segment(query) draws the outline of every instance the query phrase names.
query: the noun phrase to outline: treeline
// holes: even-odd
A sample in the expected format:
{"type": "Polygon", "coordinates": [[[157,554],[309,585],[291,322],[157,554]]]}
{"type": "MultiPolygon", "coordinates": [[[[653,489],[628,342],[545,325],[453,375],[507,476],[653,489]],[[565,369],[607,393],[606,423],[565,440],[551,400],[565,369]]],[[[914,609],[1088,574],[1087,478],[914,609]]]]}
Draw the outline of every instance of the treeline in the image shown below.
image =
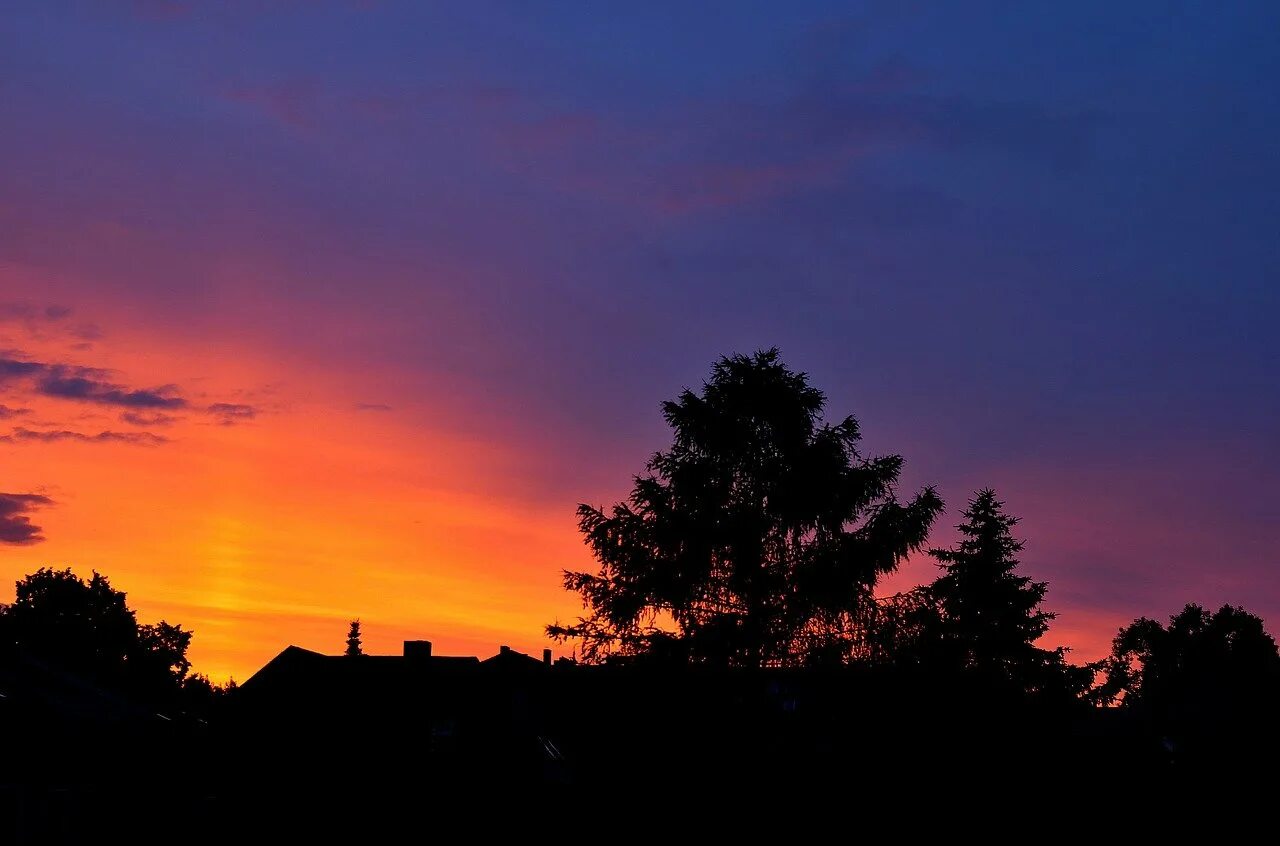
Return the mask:
{"type": "MultiPolygon", "coordinates": [[[[956,545],[930,549],[927,538],[945,506],[933,487],[900,499],[901,455],[865,456],[855,418],[824,422],[825,396],[771,351],[720,359],[700,393],[687,390],[661,408],[674,436],[669,449],[653,454],[626,500],[607,509],[581,504],[578,525],[599,566],[595,572],[565,572],[565,587],[581,595],[586,612],[575,621],[547,626],[550,637],[575,644],[575,657],[585,663],[752,668],[865,667],[966,678],[1043,701],[1120,706],[1181,748],[1206,748],[1263,728],[1280,702],[1280,653],[1260,618],[1231,605],[1212,611],[1191,603],[1165,623],[1142,618],[1119,630],[1110,656],[1094,663],[1073,664],[1066,650],[1038,646],[1055,616],[1044,607],[1049,585],[1021,573],[1016,519],[990,488],[976,493],[962,512],[956,545]],[[880,580],[918,551],[932,555],[940,568],[934,582],[888,597],[876,595],[880,580]]],[[[170,715],[204,717],[233,690],[192,672],[187,655],[193,633],[176,624],[140,624],[125,595],[96,572],[86,581],[69,570],[42,569],[17,582],[15,601],[0,605],[0,659],[37,661],[170,715]]],[[[359,621],[353,621],[345,643],[348,656],[362,654],[359,621]]]]}
{"type": "Polygon", "coordinates": [[[940,566],[936,581],[906,593],[878,598],[876,586],[910,555],[927,549],[930,531],[945,506],[933,487],[899,499],[900,455],[866,456],[861,452],[858,422],[851,416],[834,423],[824,421],[825,396],[771,351],[719,359],[700,393],[687,390],[661,408],[674,437],[669,449],[653,454],[626,500],[606,509],[580,504],[578,525],[599,566],[596,572],[565,572],[565,587],[580,594],[586,612],[575,621],[547,626],[551,637],[574,643],[582,660],[591,663],[662,663],[732,667],[889,666],[939,673],[964,673],[1034,696],[1113,704],[1145,714],[1160,730],[1184,739],[1206,735],[1280,703],[1280,655],[1258,616],[1228,605],[1212,613],[1192,603],[1165,624],[1140,618],[1118,632],[1111,657],[1091,664],[1072,665],[1065,650],[1038,647],[1054,616],[1043,607],[1049,585],[1019,573],[1017,522],[991,489],[979,491],[964,510],[955,547],[927,550],[940,566]]]}

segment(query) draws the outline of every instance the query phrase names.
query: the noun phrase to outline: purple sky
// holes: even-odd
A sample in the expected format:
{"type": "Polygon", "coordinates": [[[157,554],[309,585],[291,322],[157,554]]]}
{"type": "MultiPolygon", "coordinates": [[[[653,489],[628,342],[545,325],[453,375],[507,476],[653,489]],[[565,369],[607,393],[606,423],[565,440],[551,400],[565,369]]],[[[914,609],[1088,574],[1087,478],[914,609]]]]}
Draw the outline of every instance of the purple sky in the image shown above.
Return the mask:
{"type": "MultiPolygon", "coordinates": [[[[202,345],[212,368],[225,357],[272,363],[248,381],[299,402],[298,373],[331,377],[332,403],[411,410],[411,422],[509,449],[507,473],[474,486],[546,505],[572,531],[574,502],[617,498],[649,452],[666,442],[657,403],[702,380],[717,355],[774,346],[829,394],[831,415],[856,414],[870,450],[906,456],[906,489],[933,482],[949,504],[939,543],[973,489],[991,484],[1023,519],[1027,573],[1048,580],[1064,638],[1091,655],[1128,617],[1170,614],[1187,601],[1239,603],[1276,621],[1280,396],[1276,392],[1280,201],[1280,4],[1259,3],[669,3],[169,2],[109,3],[18,0],[0,34],[0,308],[31,332],[33,308],[71,308],[86,335],[80,366],[110,342],[121,355],[162,365],[176,339],[202,345]]],[[[21,479],[22,492],[59,481],[21,479]]],[[[200,379],[199,358],[178,375],[200,379]]]]}

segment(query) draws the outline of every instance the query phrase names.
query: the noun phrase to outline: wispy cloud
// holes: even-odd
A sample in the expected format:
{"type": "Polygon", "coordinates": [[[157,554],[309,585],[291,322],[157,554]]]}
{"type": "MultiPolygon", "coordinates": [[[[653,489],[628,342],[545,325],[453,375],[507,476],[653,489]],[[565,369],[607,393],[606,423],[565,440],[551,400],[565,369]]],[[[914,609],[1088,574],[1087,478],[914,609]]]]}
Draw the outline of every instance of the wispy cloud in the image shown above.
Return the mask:
{"type": "Polygon", "coordinates": [[[24,301],[8,301],[0,303],[0,320],[16,320],[38,322],[55,322],[63,320],[70,316],[73,310],[68,307],[54,304],[40,306],[24,301]]]}
{"type": "Polygon", "coordinates": [[[354,406],[356,411],[363,412],[389,412],[393,410],[391,405],[379,403],[359,403],[354,406]]]}
{"type": "Polygon", "coordinates": [[[0,543],[14,545],[31,545],[41,542],[45,539],[41,533],[41,527],[32,523],[28,514],[37,509],[54,504],[52,500],[46,496],[29,493],[0,493],[0,543]]]}
{"type": "MultiPolygon", "coordinates": [[[[259,407],[244,403],[220,402],[194,407],[176,383],[142,388],[124,385],[113,371],[86,366],[35,360],[17,350],[0,351],[0,387],[24,389],[30,397],[42,397],[94,406],[103,406],[120,410],[120,420],[134,426],[144,427],[172,425],[182,419],[170,412],[189,410],[208,415],[221,425],[229,425],[251,421],[262,411],[259,407]]],[[[28,413],[29,409],[0,406],[0,421],[28,413]]],[[[34,440],[40,434],[25,429],[21,439],[34,440]]],[[[97,440],[115,440],[111,433],[102,433],[97,440]]],[[[66,438],[77,439],[76,433],[70,432],[66,438]]]]}
{"type": "Polygon", "coordinates": [[[121,421],[133,425],[142,427],[163,426],[170,426],[182,419],[180,417],[159,412],[148,412],[125,411],[120,416],[121,421]]]}
{"type": "Polygon", "coordinates": [[[257,407],[246,404],[221,402],[212,404],[207,407],[207,412],[215,417],[221,425],[233,425],[237,423],[246,422],[255,418],[260,411],[257,407]]]}
{"type": "Polygon", "coordinates": [[[186,407],[187,401],[178,395],[177,385],[167,385],[150,388],[133,388],[111,381],[108,371],[88,367],[42,362],[16,357],[11,354],[7,357],[0,357],[0,384],[15,382],[27,382],[35,394],[58,399],[136,409],[174,409],[186,407]]]}
{"type": "Polygon", "coordinates": [[[0,385],[16,380],[28,378],[42,373],[46,367],[43,363],[10,358],[0,357],[0,385]]]}
{"type": "Polygon", "coordinates": [[[93,435],[69,430],[35,430],[19,427],[8,434],[0,436],[0,442],[17,444],[24,443],[39,443],[72,442],[101,444],[106,443],[118,443],[142,446],[158,446],[169,442],[168,438],[148,432],[125,432],[103,431],[93,435]]]}
{"type": "Polygon", "coordinates": [[[37,391],[45,396],[120,407],[150,409],[174,409],[186,407],[188,401],[177,395],[177,385],[167,385],[144,389],[132,389],[97,378],[100,372],[89,368],[54,366],[48,368],[47,374],[37,382],[37,391]]]}
{"type": "Polygon", "coordinates": [[[674,164],[658,167],[652,185],[658,190],[657,205],[664,212],[685,212],[732,206],[841,184],[856,167],[878,155],[913,149],[953,152],[968,150],[1038,162],[1056,170],[1069,169],[1086,157],[1092,136],[1107,118],[1097,112],[1051,112],[1032,102],[986,100],[933,93],[918,85],[926,77],[901,64],[876,68],[858,79],[803,81],[787,94],[773,99],[749,98],[729,104],[703,104],[706,130],[692,136],[674,164]]]}

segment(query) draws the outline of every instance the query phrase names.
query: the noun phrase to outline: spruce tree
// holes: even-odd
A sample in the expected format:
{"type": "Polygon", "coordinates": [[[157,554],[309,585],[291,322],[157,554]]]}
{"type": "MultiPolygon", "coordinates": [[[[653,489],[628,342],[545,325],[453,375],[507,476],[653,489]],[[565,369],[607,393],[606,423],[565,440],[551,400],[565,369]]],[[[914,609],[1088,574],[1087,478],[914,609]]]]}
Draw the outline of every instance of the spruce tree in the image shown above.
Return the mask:
{"type": "Polygon", "coordinates": [[[360,619],[351,621],[348,635],[346,641],[347,645],[345,655],[351,657],[363,655],[361,640],[361,628],[360,619]]]}
{"type": "Polygon", "coordinates": [[[948,659],[963,667],[996,671],[1038,687],[1031,679],[1036,670],[1061,659],[1061,653],[1038,649],[1033,643],[1045,633],[1054,615],[1041,608],[1048,585],[1016,573],[1023,544],[1012,535],[1019,518],[1005,513],[1003,504],[992,489],[983,489],[971,500],[957,528],[963,537],[953,548],[931,550],[944,573],[929,587],[940,619],[937,645],[948,659]]]}

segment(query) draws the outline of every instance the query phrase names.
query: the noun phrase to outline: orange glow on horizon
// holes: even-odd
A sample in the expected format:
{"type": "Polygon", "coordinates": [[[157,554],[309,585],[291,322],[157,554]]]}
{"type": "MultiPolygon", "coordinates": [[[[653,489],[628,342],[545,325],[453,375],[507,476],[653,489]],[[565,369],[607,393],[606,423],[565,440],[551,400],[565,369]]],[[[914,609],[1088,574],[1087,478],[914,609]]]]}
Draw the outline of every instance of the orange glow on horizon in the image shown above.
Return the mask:
{"type": "MultiPolygon", "coordinates": [[[[281,363],[244,348],[211,350],[205,344],[154,335],[106,341],[81,361],[57,342],[26,337],[20,347],[29,357],[110,368],[134,386],[179,382],[194,405],[240,397],[244,385],[272,384],[241,398],[264,409],[255,419],[227,426],[188,411],[174,412],[182,420],[152,431],[172,440],[160,446],[73,442],[0,444],[4,460],[4,490],[47,493],[56,503],[32,516],[48,540],[34,545],[5,548],[0,563],[1,599],[12,599],[12,582],[43,566],[70,567],[83,576],[95,569],[109,576],[145,622],[163,618],[193,630],[192,668],[217,680],[245,679],[289,643],[333,654],[342,650],[349,619],[362,619],[366,652],[397,653],[404,638],[429,638],[441,653],[491,655],[502,643],[536,655],[546,645],[541,628],[555,617],[575,614],[578,602],[560,588],[559,570],[590,563],[576,533],[572,501],[548,501],[516,490],[503,479],[522,471],[518,447],[424,424],[412,406],[390,412],[359,411],[338,378],[325,383],[303,368],[281,373],[281,363]]],[[[24,394],[19,402],[32,410],[21,425],[36,429],[127,431],[116,409],[24,394]]]]}
{"type": "MultiPolygon", "coordinates": [[[[535,655],[550,645],[558,655],[571,651],[544,639],[544,624],[580,613],[578,598],[561,589],[561,570],[595,568],[577,532],[574,511],[577,501],[608,502],[625,495],[630,476],[656,443],[622,456],[591,481],[560,488],[539,443],[492,435],[493,428],[474,425],[492,410],[415,369],[344,367],[281,343],[239,337],[215,320],[207,327],[145,325],[137,315],[107,304],[93,306],[107,333],[87,346],[53,330],[0,322],[0,346],[39,360],[106,369],[133,388],[177,384],[190,404],[173,424],[145,429],[170,440],[156,447],[116,443],[0,443],[4,471],[0,491],[45,493],[56,503],[33,514],[46,542],[0,549],[0,602],[12,598],[12,582],[41,567],[71,567],[84,577],[96,568],[124,591],[143,622],[165,619],[195,632],[190,654],[195,672],[243,681],[290,643],[329,654],[342,651],[349,620],[360,618],[366,652],[398,655],[403,639],[430,638],[440,654],[491,655],[502,643],[535,655]],[[248,403],[261,410],[255,418],[224,426],[198,409],[216,402],[248,403]],[[358,410],[398,396],[391,410],[358,410]]],[[[46,430],[143,431],[122,421],[119,408],[1,390],[0,401],[31,408],[30,414],[6,424],[46,430]]],[[[1061,612],[1042,645],[1070,645],[1075,662],[1103,656],[1125,615],[1062,607],[1050,593],[1049,608],[1061,612]]],[[[882,596],[929,581],[937,574],[932,560],[920,554],[880,584],[882,596]]],[[[0,282],[28,289],[43,281],[0,266],[0,282]]],[[[946,518],[934,533],[945,546],[946,518]]]]}

